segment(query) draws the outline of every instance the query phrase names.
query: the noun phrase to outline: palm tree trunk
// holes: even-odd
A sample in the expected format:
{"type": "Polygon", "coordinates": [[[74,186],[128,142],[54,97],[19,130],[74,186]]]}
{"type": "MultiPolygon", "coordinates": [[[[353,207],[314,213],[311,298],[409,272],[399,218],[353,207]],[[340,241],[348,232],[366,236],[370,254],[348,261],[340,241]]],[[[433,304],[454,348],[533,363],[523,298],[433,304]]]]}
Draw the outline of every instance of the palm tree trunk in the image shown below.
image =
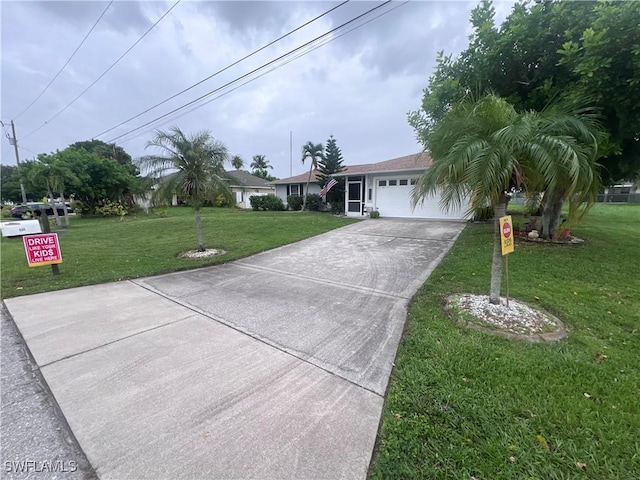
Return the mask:
{"type": "Polygon", "coordinates": [[[500,302],[501,278],[502,274],[502,253],[499,218],[505,216],[509,198],[505,194],[499,204],[494,207],[494,245],[492,263],[490,293],[489,297],[490,303],[498,305],[500,302]]]}
{"type": "Polygon", "coordinates": [[[60,191],[60,196],[63,207],[63,209],[65,220],[65,224],[67,228],[70,226],[69,216],[67,210],[65,199],[63,191],[60,191]]]}
{"type": "Polygon", "coordinates": [[[313,167],[313,163],[312,165],[311,163],[309,172],[306,186],[306,190],[303,194],[303,201],[302,210],[300,211],[304,211],[306,207],[308,193],[309,189],[310,179],[313,167]]]}
{"type": "Polygon", "coordinates": [[[542,219],[541,217],[542,226],[540,234],[541,238],[550,239],[555,236],[561,213],[562,207],[562,196],[556,192],[546,192],[543,200],[542,219]]]}
{"type": "Polygon", "coordinates": [[[205,251],[204,240],[200,211],[200,207],[194,207],[196,224],[196,228],[198,244],[198,251],[201,252],[205,251]]]}

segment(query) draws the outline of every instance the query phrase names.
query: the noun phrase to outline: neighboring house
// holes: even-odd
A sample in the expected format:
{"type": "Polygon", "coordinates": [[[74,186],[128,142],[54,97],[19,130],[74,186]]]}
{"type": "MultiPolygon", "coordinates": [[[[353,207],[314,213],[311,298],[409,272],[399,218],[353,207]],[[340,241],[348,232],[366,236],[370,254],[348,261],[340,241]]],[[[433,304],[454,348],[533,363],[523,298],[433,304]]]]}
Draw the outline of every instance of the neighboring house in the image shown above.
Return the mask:
{"type": "Polygon", "coordinates": [[[618,184],[604,188],[597,196],[597,202],[614,202],[618,203],[622,202],[635,203],[640,203],[640,187],[630,182],[628,183],[618,184]]]}
{"type": "MultiPolygon", "coordinates": [[[[287,206],[287,197],[291,195],[294,196],[302,196],[305,190],[309,174],[308,170],[306,173],[283,179],[270,182],[275,188],[275,195],[282,199],[283,203],[287,206]]],[[[321,186],[319,185],[318,170],[313,170],[311,176],[308,194],[320,194],[321,186]]]]}
{"type": "MultiPolygon", "coordinates": [[[[425,199],[424,203],[412,209],[410,196],[417,180],[433,162],[426,153],[419,153],[377,163],[348,166],[334,177],[345,177],[345,215],[359,217],[367,215],[369,211],[376,210],[384,217],[406,217],[440,219],[463,219],[466,215],[467,204],[458,209],[446,212],[441,209],[439,195],[425,199]]],[[[276,189],[276,195],[286,203],[287,195],[302,195],[306,182],[308,173],[272,182],[276,189]]],[[[311,178],[309,193],[319,193],[321,188],[317,181],[315,170],[311,178]]]]}
{"type": "Polygon", "coordinates": [[[225,173],[229,178],[229,186],[236,200],[236,205],[240,208],[251,209],[250,196],[260,196],[277,193],[268,181],[242,170],[232,170],[225,173]]]}

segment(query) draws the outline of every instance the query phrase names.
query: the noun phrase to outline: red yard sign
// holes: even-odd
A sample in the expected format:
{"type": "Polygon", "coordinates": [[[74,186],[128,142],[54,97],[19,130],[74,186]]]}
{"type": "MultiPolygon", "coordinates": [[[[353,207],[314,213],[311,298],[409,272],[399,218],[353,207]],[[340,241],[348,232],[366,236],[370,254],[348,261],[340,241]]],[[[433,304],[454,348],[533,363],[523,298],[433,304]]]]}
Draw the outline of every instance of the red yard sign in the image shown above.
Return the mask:
{"type": "Polygon", "coordinates": [[[24,236],[23,241],[28,262],[29,267],[58,264],[62,263],[62,257],[57,235],[56,233],[47,233],[41,234],[24,236]]]}

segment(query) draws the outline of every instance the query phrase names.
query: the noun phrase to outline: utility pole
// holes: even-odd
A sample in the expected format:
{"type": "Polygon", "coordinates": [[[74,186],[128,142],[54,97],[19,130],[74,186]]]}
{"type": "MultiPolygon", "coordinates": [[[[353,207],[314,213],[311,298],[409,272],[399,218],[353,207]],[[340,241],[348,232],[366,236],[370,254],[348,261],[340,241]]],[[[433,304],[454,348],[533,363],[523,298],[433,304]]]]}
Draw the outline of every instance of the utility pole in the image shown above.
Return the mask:
{"type": "MultiPolygon", "coordinates": [[[[18,145],[14,121],[12,119],[11,123],[13,138],[8,140],[13,144],[15,153],[16,160],[18,168],[18,173],[20,169],[20,161],[19,156],[18,145]]],[[[27,203],[27,199],[25,190],[24,185],[22,181],[22,177],[20,175],[20,185],[23,203],[25,204],[27,203]]]]}

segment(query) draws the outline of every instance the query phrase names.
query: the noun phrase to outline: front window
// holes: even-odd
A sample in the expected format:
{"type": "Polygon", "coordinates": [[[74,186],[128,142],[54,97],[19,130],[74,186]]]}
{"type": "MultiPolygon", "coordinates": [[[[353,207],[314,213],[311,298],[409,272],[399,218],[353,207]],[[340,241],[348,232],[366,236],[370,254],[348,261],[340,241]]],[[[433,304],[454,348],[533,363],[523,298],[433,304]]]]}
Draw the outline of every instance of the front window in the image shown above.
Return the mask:
{"type": "Polygon", "coordinates": [[[290,186],[290,195],[295,196],[300,196],[299,185],[297,184],[290,186]]]}

